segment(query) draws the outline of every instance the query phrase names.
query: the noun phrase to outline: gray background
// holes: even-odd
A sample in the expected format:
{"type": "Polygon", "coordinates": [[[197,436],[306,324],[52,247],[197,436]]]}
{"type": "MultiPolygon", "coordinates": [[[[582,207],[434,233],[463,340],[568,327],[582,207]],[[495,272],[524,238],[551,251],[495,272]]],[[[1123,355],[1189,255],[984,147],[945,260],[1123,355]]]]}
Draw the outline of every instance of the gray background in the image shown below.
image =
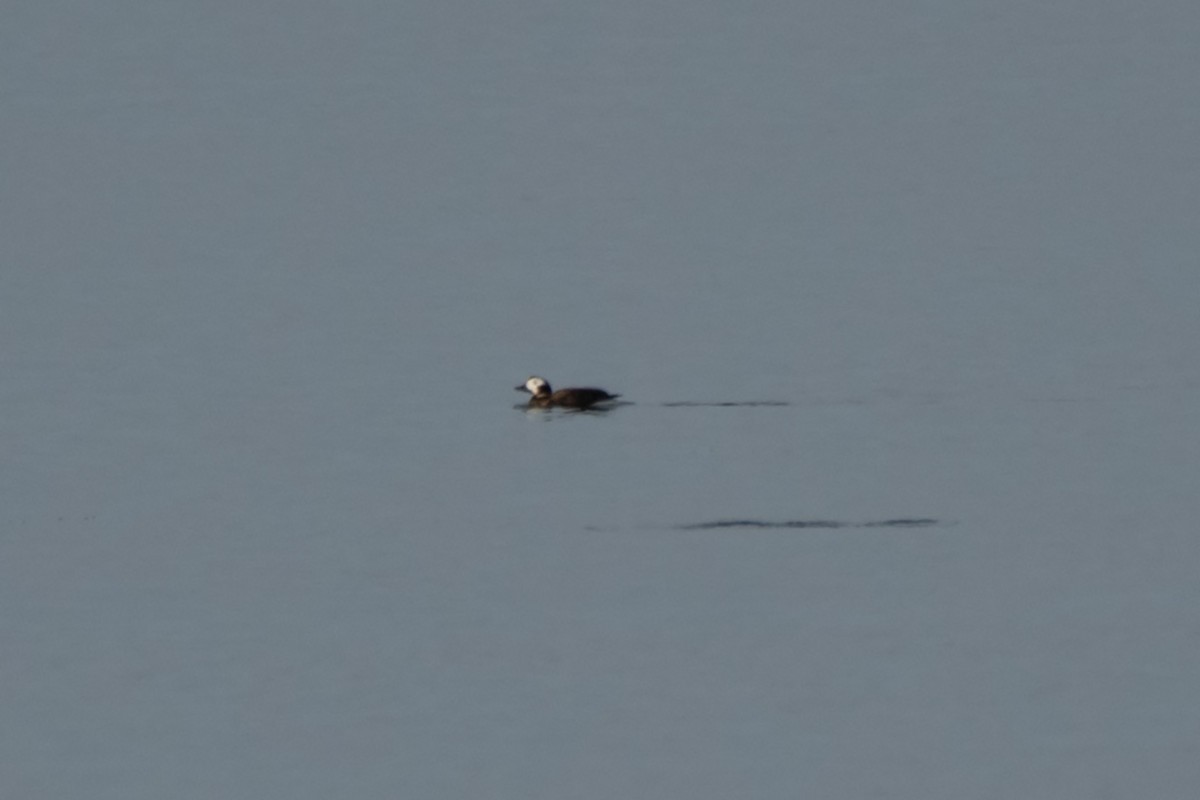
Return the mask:
{"type": "Polygon", "coordinates": [[[4,799],[297,798],[1192,798],[1200,781],[1200,439],[1200,225],[1200,7],[1193,2],[714,2],[90,2],[8,2],[0,39],[0,787],[4,799]],[[534,371],[557,384],[599,384],[633,402],[605,415],[520,413],[512,387],[534,371]],[[841,523],[843,528],[679,528],[728,519],[841,523]],[[936,519],[924,528],[854,527],[899,518],[936,519]],[[668,405],[775,400],[775,406],[668,405]]]}

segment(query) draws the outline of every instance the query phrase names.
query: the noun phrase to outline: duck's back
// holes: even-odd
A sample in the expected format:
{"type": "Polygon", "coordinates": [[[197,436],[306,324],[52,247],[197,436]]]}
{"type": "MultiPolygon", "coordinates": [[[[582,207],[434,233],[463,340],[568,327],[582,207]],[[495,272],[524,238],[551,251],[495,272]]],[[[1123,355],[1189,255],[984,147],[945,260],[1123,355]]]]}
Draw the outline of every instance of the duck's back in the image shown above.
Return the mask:
{"type": "Polygon", "coordinates": [[[598,403],[618,398],[621,395],[611,394],[604,390],[592,387],[579,387],[562,389],[551,393],[546,405],[560,406],[570,408],[586,408],[598,403]]]}

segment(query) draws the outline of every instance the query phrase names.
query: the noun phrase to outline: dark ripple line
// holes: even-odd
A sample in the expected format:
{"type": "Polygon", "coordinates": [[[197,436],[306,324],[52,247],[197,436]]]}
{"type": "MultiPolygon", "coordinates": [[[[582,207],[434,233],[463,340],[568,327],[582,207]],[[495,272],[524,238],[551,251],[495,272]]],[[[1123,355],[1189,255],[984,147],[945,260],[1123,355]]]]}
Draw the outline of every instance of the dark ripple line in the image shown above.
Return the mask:
{"type": "Polygon", "coordinates": [[[769,521],[745,519],[739,520],[723,520],[677,526],[677,530],[709,530],[731,528],[786,529],[835,529],[858,528],[916,528],[936,526],[941,524],[940,520],[929,518],[898,518],[896,519],[862,522],[845,522],[829,520],[803,520],[769,521]]]}
{"type": "Polygon", "coordinates": [[[790,405],[790,403],[782,401],[742,401],[708,402],[679,401],[662,403],[662,407],[781,407],[790,405]]]}

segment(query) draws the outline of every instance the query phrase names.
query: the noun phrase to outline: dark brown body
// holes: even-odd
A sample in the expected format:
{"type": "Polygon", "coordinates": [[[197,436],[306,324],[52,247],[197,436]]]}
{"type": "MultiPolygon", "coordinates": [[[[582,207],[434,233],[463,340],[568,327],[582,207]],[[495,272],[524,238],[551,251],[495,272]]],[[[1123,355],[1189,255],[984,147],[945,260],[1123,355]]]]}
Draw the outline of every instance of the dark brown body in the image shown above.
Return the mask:
{"type": "Polygon", "coordinates": [[[586,409],[600,403],[616,399],[621,395],[611,394],[604,390],[592,387],[584,387],[566,388],[554,391],[544,379],[540,379],[540,384],[535,391],[529,387],[529,381],[524,385],[514,387],[519,391],[526,391],[532,394],[528,405],[532,408],[552,408],[557,407],[573,409],[586,409]]]}
{"type": "Polygon", "coordinates": [[[614,399],[620,396],[610,394],[603,390],[589,387],[569,388],[533,396],[529,402],[531,406],[540,407],[558,407],[582,409],[588,408],[598,403],[614,399]]]}

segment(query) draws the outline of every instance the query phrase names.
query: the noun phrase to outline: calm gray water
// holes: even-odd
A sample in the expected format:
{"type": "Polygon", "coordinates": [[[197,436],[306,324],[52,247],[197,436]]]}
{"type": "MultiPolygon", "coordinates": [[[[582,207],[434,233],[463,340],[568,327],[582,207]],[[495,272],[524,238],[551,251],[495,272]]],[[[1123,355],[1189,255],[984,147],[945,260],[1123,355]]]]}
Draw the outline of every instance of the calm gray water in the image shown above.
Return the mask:
{"type": "Polygon", "coordinates": [[[6,8],[0,51],[0,408],[0,796],[19,799],[360,798],[1191,798],[1200,782],[1200,365],[1200,202],[1199,6],[1187,2],[831,3],[610,2],[117,4],[61,0],[6,8]],[[604,414],[525,413],[512,387],[531,374],[619,391],[629,403],[604,414]]]}

